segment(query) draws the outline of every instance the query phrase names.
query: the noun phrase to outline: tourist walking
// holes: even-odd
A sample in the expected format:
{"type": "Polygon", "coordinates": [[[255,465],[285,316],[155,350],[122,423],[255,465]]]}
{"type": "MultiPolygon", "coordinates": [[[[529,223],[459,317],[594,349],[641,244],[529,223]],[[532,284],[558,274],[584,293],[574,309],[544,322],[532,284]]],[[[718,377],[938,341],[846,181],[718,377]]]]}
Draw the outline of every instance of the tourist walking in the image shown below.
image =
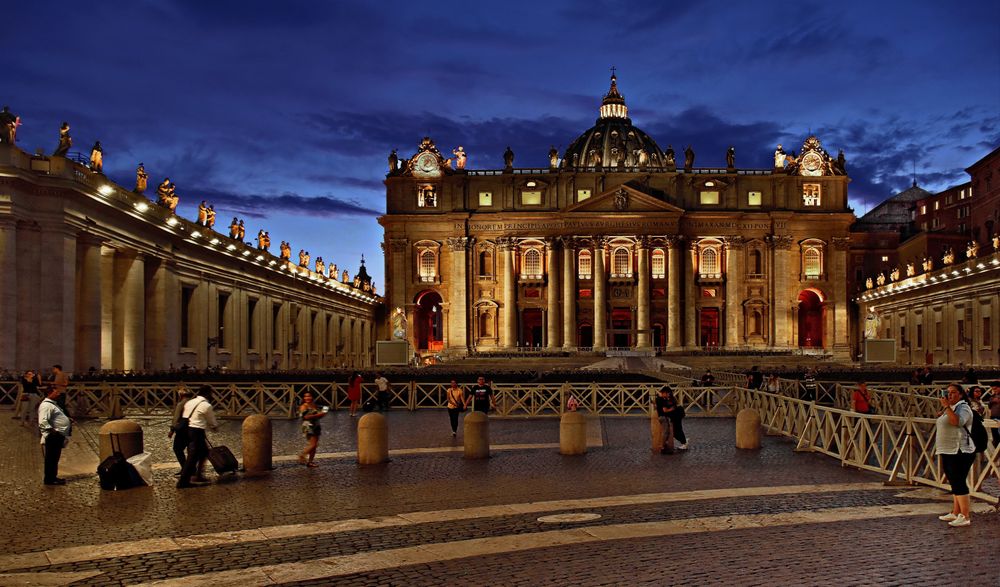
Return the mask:
{"type": "Polygon", "coordinates": [[[307,441],[306,447],[298,456],[299,462],[311,468],[319,466],[314,462],[321,431],[320,419],[326,415],[328,408],[321,408],[316,405],[312,393],[304,392],[302,399],[302,403],[299,408],[299,413],[302,420],[302,431],[307,441]]]}
{"type": "Polygon", "coordinates": [[[459,414],[465,411],[467,402],[463,388],[458,385],[456,380],[452,378],[450,386],[447,390],[447,406],[453,437],[457,436],[459,414]]]}
{"type": "Polygon", "coordinates": [[[176,488],[187,488],[207,484],[207,480],[201,477],[193,478],[196,472],[200,471],[208,454],[208,449],[206,432],[207,428],[217,429],[217,423],[211,403],[212,395],[212,388],[205,384],[198,389],[197,396],[185,402],[181,418],[187,418],[187,432],[189,440],[185,462],[176,488]]]}
{"type": "Polygon", "coordinates": [[[943,410],[936,422],[935,454],[940,455],[943,470],[952,488],[953,506],[951,512],[938,517],[943,521],[947,521],[952,528],[971,525],[970,500],[967,478],[975,457],[975,449],[971,436],[971,426],[973,419],[973,413],[967,402],[967,396],[960,384],[948,384],[946,396],[939,399],[943,410]]]}
{"type": "MultiPolygon", "coordinates": [[[[172,449],[182,470],[186,461],[186,452],[189,440],[186,426],[180,426],[180,421],[186,403],[192,398],[193,394],[191,390],[185,388],[178,391],[178,399],[173,412],[170,427],[167,435],[168,439],[172,439],[172,449]]],[[[176,476],[181,476],[179,471],[176,476]]]]}
{"type": "Polygon", "coordinates": [[[39,404],[41,400],[41,393],[40,389],[41,379],[39,374],[36,374],[32,369],[25,372],[20,381],[22,399],[20,407],[21,411],[20,416],[22,425],[27,425],[33,427],[37,421],[39,404]]]}
{"type": "Polygon", "coordinates": [[[347,391],[347,395],[350,402],[349,412],[351,417],[356,417],[356,412],[360,404],[362,393],[362,377],[360,373],[354,372],[349,379],[347,391]]]}
{"type": "Polygon", "coordinates": [[[376,373],[376,377],[374,381],[377,387],[376,398],[378,409],[381,412],[389,410],[390,397],[390,385],[388,379],[379,373],[376,373]]]}
{"type": "Polygon", "coordinates": [[[674,440],[671,413],[676,407],[675,402],[670,401],[669,394],[670,390],[664,386],[659,391],[654,403],[656,415],[661,427],[660,450],[660,454],[674,454],[674,440]]]}
{"type": "Polygon", "coordinates": [[[685,412],[684,407],[680,405],[672,389],[666,388],[667,405],[673,407],[668,412],[672,428],[673,437],[676,441],[675,448],[685,451],[688,447],[688,441],[683,428],[683,420],[685,416],[685,412]]]}
{"type": "Polygon", "coordinates": [[[64,388],[53,386],[49,389],[46,399],[42,401],[38,409],[38,423],[41,434],[41,443],[43,448],[44,462],[44,473],[43,484],[48,485],[65,485],[65,480],[58,477],[58,466],[62,451],[71,436],[71,420],[57,402],[64,392],[64,388]]]}
{"type": "Polygon", "coordinates": [[[746,375],[747,381],[747,389],[760,390],[764,382],[764,377],[758,366],[754,365],[746,375]]]}
{"type": "Polygon", "coordinates": [[[473,411],[478,411],[483,413],[487,413],[495,408],[495,402],[494,393],[491,387],[486,384],[485,377],[480,374],[474,387],[470,391],[472,407],[473,411]]]}
{"type": "Polygon", "coordinates": [[[871,404],[871,395],[867,388],[867,384],[864,382],[860,382],[852,395],[852,403],[854,411],[864,414],[874,414],[875,410],[871,404]]]}

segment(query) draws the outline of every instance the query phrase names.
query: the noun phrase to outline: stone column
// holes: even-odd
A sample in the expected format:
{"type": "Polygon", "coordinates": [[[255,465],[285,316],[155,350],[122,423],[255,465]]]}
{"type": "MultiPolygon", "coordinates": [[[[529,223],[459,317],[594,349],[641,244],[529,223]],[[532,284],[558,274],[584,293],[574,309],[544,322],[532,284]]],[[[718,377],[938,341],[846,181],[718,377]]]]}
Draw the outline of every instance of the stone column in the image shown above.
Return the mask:
{"type": "Polygon", "coordinates": [[[667,317],[667,347],[674,350],[678,349],[683,345],[681,335],[681,325],[684,318],[681,307],[682,267],[682,243],[680,237],[669,237],[667,241],[668,268],[667,317]]]}
{"type": "Polygon", "coordinates": [[[606,241],[605,237],[596,237],[594,241],[593,263],[594,304],[593,347],[595,351],[604,351],[607,345],[606,328],[607,313],[606,282],[607,277],[605,269],[604,252],[606,241]]]}
{"type": "Polygon", "coordinates": [[[101,369],[102,331],[101,268],[101,244],[99,240],[82,236],[78,238],[77,295],[77,326],[76,349],[76,367],[79,372],[93,367],[101,369]]]}
{"type": "Polygon", "coordinates": [[[516,311],[514,261],[514,244],[513,239],[506,237],[497,238],[497,243],[502,255],[503,273],[503,307],[502,311],[503,321],[501,341],[501,346],[508,348],[515,348],[517,340],[516,311]]]}
{"type": "MultiPolygon", "coordinates": [[[[832,241],[833,247],[833,254],[832,271],[827,271],[829,282],[836,287],[833,297],[834,309],[834,319],[832,343],[833,352],[841,358],[846,359],[850,358],[850,338],[848,308],[847,273],[848,254],[850,246],[850,237],[834,237],[832,241]]],[[[925,338],[922,353],[928,347],[926,339],[926,319],[924,325],[924,334],[925,338]]],[[[919,363],[923,360],[923,356],[915,357],[919,363]]],[[[916,333],[914,328],[912,335],[915,342],[916,333]]]]}
{"type": "Polygon", "coordinates": [[[649,306],[650,300],[649,275],[649,251],[646,237],[641,236],[637,238],[636,250],[638,259],[638,279],[637,306],[637,329],[636,348],[650,348],[650,324],[649,320],[650,310],[649,306]]]}
{"type": "Polygon", "coordinates": [[[787,348],[795,345],[791,344],[790,335],[791,307],[790,308],[789,278],[791,250],[792,237],[785,235],[775,235],[770,237],[769,241],[773,251],[773,266],[774,299],[772,300],[774,327],[773,346],[787,348]]]}
{"type": "Polygon", "coordinates": [[[740,324],[742,320],[742,282],[739,259],[743,241],[742,237],[737,236],[725,237],[726,273],[726,332],[724,346],[732,348],[737,347],[741,344],[740,324]]]}
{"type": "Polygon", "coordinates": [[[547,282],[546,286],[547,298],[547,348],[559,348],[559,294],[559,279],[558,256],[555,239],[546,239],[545,245],[546,257],[546,274],[547,282]]]}
{"type": "Polygon", "coordinates": [[[101,358],[100,365],[102,369],[115,369],[114,358],[115,339],[114,322],[114,304],[116,288],[115,277],[115,262],[116,250],[110,247],[101,246],[100,272],[101,334],[101,358]]]}
{"type": "Polygon", "coordinates": [[[0,281],[0,340],[9,342],[0,345],[0,364],[19,369],[22,365],[18,363],[16,353],[18,345],[12,343],[17,341],[18,273],[16,266],[17,256],[17,232],[16,225],[13,219],[4,218],[0,223],[0,281]]]}
{"type": "Polygon", "coordinates": [[[698,265],[698,249],[697,242],[693,241],[688,244],[688,260],[684,271],[685,279],[685,347],[694,348],[698,347],[697,324],[697,313],[698,287],[697,283],[698,265]]]}
{"type": "Polygon", "coordinates": [[[562,237],[563,255],[563,279],[562,283],[563,291],[563,348],[569,349],[577,346],[576,317],[577,292],[576,287],[576,245],[574,237],[562,237]]]}
{"type": "Polygon", "coordinates": [[[61,364],[67,372],[75,372],[76,308],[76,279],[77,245],[75,232],[69,232],[65,226],[58,226],[52,229],[43,228],[41,235],[41,248],[43,263],[39,267],[45,274],[40,288],[36,293],[41,301],[39,320],[40,324],[39,349],[41,365],[61,364]]]}
{"type": "Polygon", "coordinates": [[[144,365],[145,313],[144,258],[136,253],[117,255],[115,264],[116,280],[120,286],[115,296],[115,329],[120,335],[120,348],[115,349],[116,361],[116,368],[140,370],[144,365]]]}
{"type": "Polygon", "coordinates": [[[473,289],[469,286],[467,273],[468,263],[468,251],[473,243],[472,239],[463,236],[447,238],[447,242],[452,262],[452,271],[448,291],[450,306],[447,320],[448,340],[447,348],[461,355],[467,355],[471,343],[468,326],[468,308],[469,296],[473,289]]]}

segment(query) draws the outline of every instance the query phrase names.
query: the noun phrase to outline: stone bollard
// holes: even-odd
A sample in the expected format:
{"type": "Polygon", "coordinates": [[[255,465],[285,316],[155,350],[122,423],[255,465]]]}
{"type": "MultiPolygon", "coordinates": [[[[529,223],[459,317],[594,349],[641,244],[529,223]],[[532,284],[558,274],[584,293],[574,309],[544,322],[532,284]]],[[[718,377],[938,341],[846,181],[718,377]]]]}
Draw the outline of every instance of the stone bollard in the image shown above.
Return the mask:
{"type": "Polygon", "coordinates": [[[463,434],[464,446],[464,457],[470,459],[476,459],[489,458],[489,420],[485,413],[478,411],[473,411],[464,418],[463,434]]]}
{"type": "Polygon", "coordinates": [[[662,447],[662,426],[654,410],[650,410],[650,415],[651,450],[655,453],[659,453],[662,447]]]}
{"type": "Polygon", "coordinates": [[[252,475],[257,474],[265,474],[273,469],[272,458],[272,424],[268,416],[260,414],[255,414],[244,419],[242,426],[242,448],[243,466],[246,474],[252,475]]]}
{"type": "Polygon", "coordinates": [[[101,462],[115,452],[120,451],[126,459],[143,452],[143,431],[139,424],[130,420],[121,419],[108,422],[99,429],[99,458],[101,462]],[[112,442],[112,434],[114,437],[112,442]]]}
{"type": "Polygon", "coordinates": [[[736,424],[736,447],[742,449],[759,449],[761,446],[761,420],[757,410],[750,408],[744,408],[737,413],[736,424]]]}
{"type": "Polygon", "coordinates": [[[586,453],[587,449],[587,422],[585,417],[581,412],[567,412],[562,415],[560,422],[560,454],[565,455],[581,455],[586,453]]]}
{"type": "Polygon", "coordinates": [[[380,464],[388,461],[388,436],[386,419],[381,413],[367,413],[359,419],[358,424],[357,449],[358,453],[358,463],[362,465],[380,464]]]}

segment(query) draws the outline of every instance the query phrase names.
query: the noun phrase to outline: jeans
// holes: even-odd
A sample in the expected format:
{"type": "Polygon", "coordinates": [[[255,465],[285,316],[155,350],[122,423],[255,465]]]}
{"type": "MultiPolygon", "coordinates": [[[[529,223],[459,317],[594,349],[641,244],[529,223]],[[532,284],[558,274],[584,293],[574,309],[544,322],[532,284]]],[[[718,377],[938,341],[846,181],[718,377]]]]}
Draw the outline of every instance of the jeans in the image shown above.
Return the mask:
{"type": "Polygon", "coordinates": [[[208,449],[205,429],[197,428],[188,428],[188,438],[189,440],[186,459],[183,467],[178,485],[185,485],[190,483],[192,477],[199,469],[201,462],[208,456],[208,449]]]}
{"type": "Polygon", "coordinates": [[[390,402],[390,391],[378,391],[376,395],[378,406],[378,411],[388,411],[390,402]]]}
{"type": "Polygon", "coordinates": [[[687,444],[687,440],[683,428],[683,418],[677,417],[672,417],[670,418],[673,429],[673,435],[679,443],[683,444],[687,444]]]}
{"type": "Polygon", "coordinates": [[[65,443],[65,437],[61,434],[54,431],[50,431],[45,438],[44,447],[44,483],[50,483],[54,481],[58,478],[58,466],[62,450],[65,443]]]}
{"type": "Polygon", "coordinates": [[[186,462],[185,450],[187,449],[189,442],[187,430],[183,430],[174,433],[173,440],[173,451],[182,469],[186,462]]]}
{"type": "Polygon", "coordinates": [[[30,425],[37,426],[38,424],[38,410],[40,402],[39,396],[35,394],[25,394],[22,402],[20,415],[22,424],[26,423],[30,425]]]}

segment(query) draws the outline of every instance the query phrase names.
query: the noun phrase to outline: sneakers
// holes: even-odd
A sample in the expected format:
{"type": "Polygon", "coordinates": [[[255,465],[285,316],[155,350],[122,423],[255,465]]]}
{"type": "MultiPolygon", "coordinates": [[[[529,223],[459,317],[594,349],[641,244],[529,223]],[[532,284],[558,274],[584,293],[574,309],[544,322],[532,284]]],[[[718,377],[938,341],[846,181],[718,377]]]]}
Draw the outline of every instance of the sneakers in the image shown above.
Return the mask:
{"type": "Polygon", "coordinates": [[[947,513],[947,514],[939,516],[938,517],[939,520],[949,522],[954,520],[959,516],[953,513],[947,513]]]}
{"type": "Polygon", "coordinates": [[[962,527],[971,525],[971,521],[962,514],[958,514],[954,520],[948,522],[948,525],[952,527],[962,527]]]}
{"type": "Polygon", "coordinates": [[[680,450],[686,450],[688,449],[688,445],[685,443],[679,443],[676,448],[680,450]]]}

